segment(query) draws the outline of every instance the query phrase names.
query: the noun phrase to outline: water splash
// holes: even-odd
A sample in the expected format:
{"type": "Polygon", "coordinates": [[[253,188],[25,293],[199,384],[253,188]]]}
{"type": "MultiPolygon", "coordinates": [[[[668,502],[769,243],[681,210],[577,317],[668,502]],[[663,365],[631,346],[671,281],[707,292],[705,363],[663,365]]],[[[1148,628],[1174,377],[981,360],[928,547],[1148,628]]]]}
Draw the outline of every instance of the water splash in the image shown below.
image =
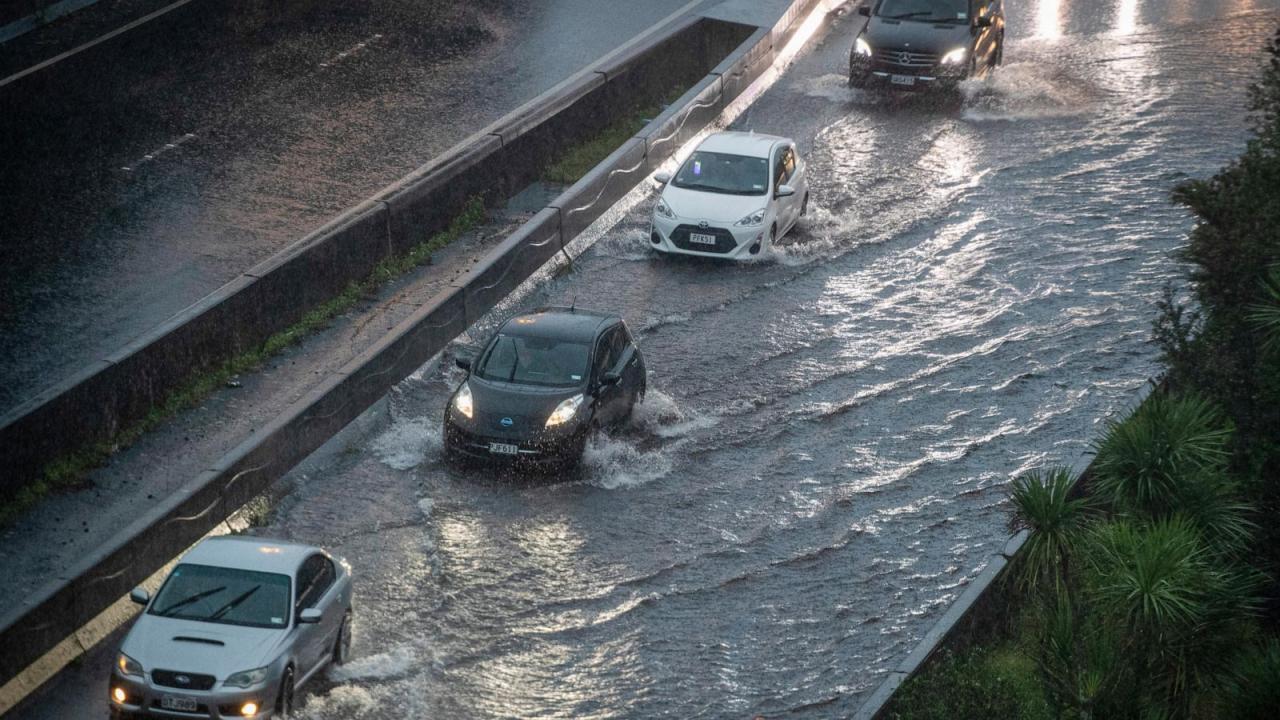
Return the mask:
{"type": "Polygon", "coordinates": [[[1097,91],[1086,83],[1061,69],[1039,63],[1023,62],[1005,65],[984,78],[961,82],[960,88],[964,98],[963,119],[974,122],[1033,120],[1074,116],[1089,113],[1097,103],[1097,91]]]}
{"type": "Polygon", "coordinates": [[[440,423],[436,419],[420,416],[395,420],[390,427],[375,439],[370,448],[381,463],[396,470],[409,470],[423,463],[427,457],[439,455],[442,448],[442,441],[440,423]]]}

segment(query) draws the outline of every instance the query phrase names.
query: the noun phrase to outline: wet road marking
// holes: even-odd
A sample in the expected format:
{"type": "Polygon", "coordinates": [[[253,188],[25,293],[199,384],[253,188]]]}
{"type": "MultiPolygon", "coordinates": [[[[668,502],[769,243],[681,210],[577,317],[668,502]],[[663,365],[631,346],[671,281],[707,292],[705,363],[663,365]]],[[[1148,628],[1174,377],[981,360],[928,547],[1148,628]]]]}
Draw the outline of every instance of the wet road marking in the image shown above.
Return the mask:
{"type": "Polygon", "coordinates": [[[319,67],[326,68],[338,63],[347,58],[361,51],[373,42],[382,38],[382,34],[374,34],[373,36],[343,51],[323,62],[319,63],[319,67]]]}
{"type": "Polygon", "coordinates": [[[188,133],[172,142],[170,142],[151,152],[146,154],[131,165],[122,166],[121,171],[130,172],[145,164],[154,160],[162,155],[172,151],[197,136],[193,133],[188,133]]]}
{"type": "Polygon", "coordinates": [[[29,75],[38,72],[63,60],[95,46],[188,4],[193,0],[177,0],[179,1],[144,16],[117,29],[79,46],[12,75],[0,81],[0,88],[29,75]]]}

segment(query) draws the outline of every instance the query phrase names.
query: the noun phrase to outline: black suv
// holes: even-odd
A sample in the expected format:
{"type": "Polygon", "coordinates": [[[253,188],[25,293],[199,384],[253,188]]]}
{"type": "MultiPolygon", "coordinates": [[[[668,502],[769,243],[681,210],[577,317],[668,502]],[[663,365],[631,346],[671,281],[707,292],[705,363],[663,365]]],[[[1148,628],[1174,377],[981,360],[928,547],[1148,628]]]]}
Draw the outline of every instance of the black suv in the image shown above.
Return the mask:
{"type": "Polygon", "coordinates": [[[859,7],[858,12],[869,19],[856,39],[850,55],[850,85],[856,88],[883,87],[909,89],[938,86],[954,88],[960,80],[979,76],[1002,62],[1005,21],[1002,0],[871,0],[872,4],[859,7]]]}
{"type": "Polygon", "coordinates": [[[456,364],[470,372],[450,398],[444,413],[444,445],[450,459],[504,460],[523,464],[569,466],[580,460],[588,436],[595,429],[625,422],[646,391],[646,372],[643,358],[623,320],[616,316],[581,309],[545,308],[507,320],[474,360],[459,358],[456,364]]]}

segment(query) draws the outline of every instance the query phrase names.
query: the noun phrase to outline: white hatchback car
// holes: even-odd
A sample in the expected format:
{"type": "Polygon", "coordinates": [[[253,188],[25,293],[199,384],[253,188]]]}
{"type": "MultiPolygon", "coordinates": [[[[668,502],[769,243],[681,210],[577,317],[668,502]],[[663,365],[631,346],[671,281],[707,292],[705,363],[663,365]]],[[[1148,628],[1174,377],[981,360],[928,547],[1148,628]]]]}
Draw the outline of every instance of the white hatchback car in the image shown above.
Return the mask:
{"type": "Polygon", "coordinates": [[[736,259],[757,255],[786,234],[807,210],[809,195],[804,164],[800,159],[794,141],[778,136],[738,132],[720,132],[707,137],[672,176],[661,172],[654,179],[664,185],[654,211],[650,236],[653,248],[661,252],[736,259]]]}

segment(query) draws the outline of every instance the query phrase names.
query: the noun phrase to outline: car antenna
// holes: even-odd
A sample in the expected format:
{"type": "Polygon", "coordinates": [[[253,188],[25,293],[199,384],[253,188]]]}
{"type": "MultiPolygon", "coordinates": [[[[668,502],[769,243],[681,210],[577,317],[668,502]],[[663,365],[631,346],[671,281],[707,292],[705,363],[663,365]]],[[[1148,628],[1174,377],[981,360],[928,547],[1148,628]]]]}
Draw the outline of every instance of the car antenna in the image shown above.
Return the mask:
{"type": "Polygon", "coordinates": [[[570,312],[575,312],[576,310],[576,295],[574,295],[572,300],[571,301],[570,312]]]}

